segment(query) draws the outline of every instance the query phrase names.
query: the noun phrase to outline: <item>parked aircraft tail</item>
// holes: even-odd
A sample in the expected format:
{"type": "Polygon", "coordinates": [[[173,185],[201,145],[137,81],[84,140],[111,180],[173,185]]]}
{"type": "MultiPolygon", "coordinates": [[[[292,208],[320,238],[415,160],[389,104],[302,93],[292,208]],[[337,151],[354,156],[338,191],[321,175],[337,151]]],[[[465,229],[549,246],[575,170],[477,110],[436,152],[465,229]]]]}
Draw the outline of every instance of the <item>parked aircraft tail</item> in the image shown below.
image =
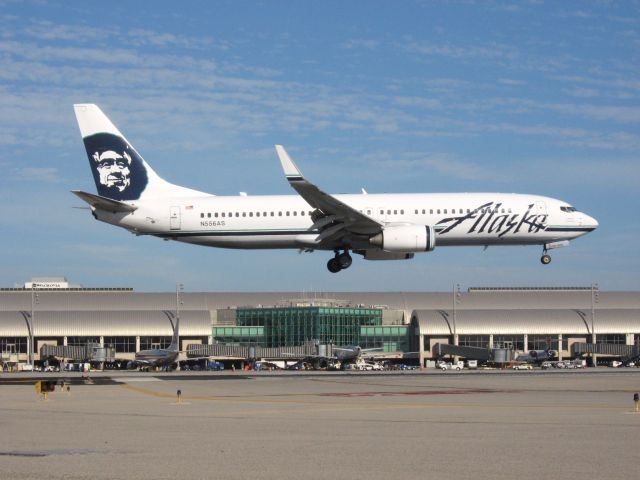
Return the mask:
{"type": "Polygon", "coordinates": [[[179,326],[180,320],[179,316],[177,316],[176,321],[174,328],[171,344],[169,346],[167,350],[171,352],[175,351],[179,351],[179,326]]]}
{"type": "Polygon", "coordinates": [[[135,200],[143,198],[165,197],[210,196],[207,194],[172,184],[160,177],[145,161],[97,105],[93,104],[75,104],[74,109],[99,196],[118,201],[135,200]]]}

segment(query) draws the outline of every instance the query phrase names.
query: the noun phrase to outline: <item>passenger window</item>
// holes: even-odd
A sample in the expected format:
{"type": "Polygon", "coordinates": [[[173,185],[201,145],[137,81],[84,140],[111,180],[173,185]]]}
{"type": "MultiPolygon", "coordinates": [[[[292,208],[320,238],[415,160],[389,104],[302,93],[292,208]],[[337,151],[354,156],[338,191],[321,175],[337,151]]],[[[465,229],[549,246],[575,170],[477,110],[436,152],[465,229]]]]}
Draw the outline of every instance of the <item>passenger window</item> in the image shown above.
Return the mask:
{"type": "Polygon", "coordinates": [[[282,212],[280,210],[278,213],[278,216],[282,216],[282,212]]]}
{"type": "Polygon", "coordinates": [[[293,211],[293,216],[297,216],[297,211],[293,211]]]}
{"type": "Polygon", "coordinates": [[[272,217],[274,216],[274,212],[272,210],[270,213],[271,218],[272,217]]]}
{"type": "Polygon", "coordinates": [[[426,214],[426,209],[422,209],[422,213],[423,215],[426,214]]]}
{"type": "Polygon", "coordinates": [[[437,214],[440,214],[441,212],[441,211],[439,208],[437,211],[437,214]]]}
{"type": "Polygon", "coordinates": [[[418,210],[416,208],[415,213],[416,214],[418,214],[418,210]]]}
{"type": "Polygon", "coordinates": [[[216,213],[218,212],[214,213],[214,217],[217,218],[218,218],[218,213],[216,213]]]}
{"type": "Polygon", "coordinates": [[[241,216],[239,214],[239,212],[235,212],[235,216],[237,217],[241,216]]]}
{"type": "Polygon", "coordinates": [[[305,216],[305,211],[301,211],[301,216],[305,216]]]}
{"type": "Polygon", "coordinates": [[[225,216],[225,212],[222,212],[221,215],[224,219],[225,216]]]}
{"type": "Polygon", "coordinates": [[[242,217],[246,217],[246,212],[242,212],[242,217]]]}
{"type": "Polygon", "coordinates": [[[204,213],[202,213],[200,214],[201,218],[204,218],[205,217],[204,213]]]}
{"type": "Polygon", "coordinates": [[[249,212],[249,217],[253,217],[253,212],[249,212]]]}
{"type": "Polygon", "coordinates": [[[207,213],[207,217],[210,218],[211,218],[211,213],[207,213]]]}
{"type": "Polygon", "coordinates": [[[393,210],[394,215],[397,215],[397,210],[393,210]]]}
{"type": "Polygon", "coordinates": [[[260,217],[260,212],[256,212],[256,217],[260,217]]]}
{"type": "Polygon", "coordinates": [[[400,210],[401,215],[404,215],[404,210],[400,210]]]}
{"type": "Polygon", "coordinates": [[[391,214],[391,210],[387,210],[387,214],[390,215],[391,214]]]}
{"type": "Polygon", "coordinates": [[[444,209],[444,214],[447,214],[447,209],[444,209]]]}
{"type": "Polygon", "coordinates": [[[290,216],[290,212],[288,211],[286,211],[286,216],[290,216]]]}
{"type": "Polygon", "coordinates": [[[433,214],[434,213],[433,209],[430,209],[430,214],[433,214]]]}

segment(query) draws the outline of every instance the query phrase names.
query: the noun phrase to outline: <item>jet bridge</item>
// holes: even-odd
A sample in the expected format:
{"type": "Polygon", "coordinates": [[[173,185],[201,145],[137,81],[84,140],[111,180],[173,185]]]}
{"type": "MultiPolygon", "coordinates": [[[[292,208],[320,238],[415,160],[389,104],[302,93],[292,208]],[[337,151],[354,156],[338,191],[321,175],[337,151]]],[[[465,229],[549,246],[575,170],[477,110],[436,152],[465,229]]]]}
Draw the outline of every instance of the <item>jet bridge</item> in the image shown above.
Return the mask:
{"type": "Polygon", "coordinates": [[[302,358],[317,355],[332,355],[330,345],[319,345],[315,342],[311,342],[300,346],[292,347],[263,347],[254,345],[244,346],[234,346],[222,344],[214,344],[210,345],[194,344],[188,345],[187,350],[187,358],[203,357],[224,358],[242,359],[253,358],[291,358],[289,359],[302,358]]]}
{"type": "Polygon", "coordinates": [[[115,360],[115,349],[94,343],[87,343],[89,344],[78,346],[43,345],[40,350],[40,358],[54,357],[58,358],[71,359],[79,361],[109,362],[115,360]]]}
{"type": "Polygon", "coordinates": [[[436,357],[441,357],[447,355],[455,356],[482,361],[488,361],[493,359],[493,352],[491,349],[485,348],[436,343],[433,348],[436,357]]]}
{"type": "Polygon", "coordinates": [[[626,363],[640,359],[640,345],[609,344],[607,343],[574,343],[572,346],[572,352],[574,356],[585,354],[599,354],[620,357],[621,362],[626,363]]]}

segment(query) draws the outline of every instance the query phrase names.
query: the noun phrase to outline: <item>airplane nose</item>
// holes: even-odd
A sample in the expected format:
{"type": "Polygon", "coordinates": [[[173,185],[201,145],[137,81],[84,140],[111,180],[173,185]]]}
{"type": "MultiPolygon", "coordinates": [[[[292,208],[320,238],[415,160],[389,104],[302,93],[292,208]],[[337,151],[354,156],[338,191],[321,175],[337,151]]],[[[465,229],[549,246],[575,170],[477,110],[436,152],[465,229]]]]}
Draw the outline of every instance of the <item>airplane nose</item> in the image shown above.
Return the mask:
{"type": "Polygon", "coordinates": [[[595,230],[599,225],[598,221],[594,218],[588,215],[585,215],[584,224],[591,227],[595,230]]]}

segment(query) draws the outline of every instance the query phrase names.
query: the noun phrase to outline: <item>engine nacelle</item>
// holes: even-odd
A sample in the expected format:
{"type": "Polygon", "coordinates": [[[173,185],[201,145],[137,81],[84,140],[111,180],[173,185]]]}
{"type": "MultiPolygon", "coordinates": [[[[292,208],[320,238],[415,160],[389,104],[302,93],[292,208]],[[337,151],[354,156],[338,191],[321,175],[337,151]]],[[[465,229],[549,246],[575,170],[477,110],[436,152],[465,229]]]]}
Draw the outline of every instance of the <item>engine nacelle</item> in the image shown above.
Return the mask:
{"type": "Polygon", "coordinates": [[[396,225],[385,227],[382,232],[369,239],[370,243],[381,248],[385,251],[390,252],[417,252],[432,251],[435,247],[435,231],[432,226],[412,225],[396,225]]]}

